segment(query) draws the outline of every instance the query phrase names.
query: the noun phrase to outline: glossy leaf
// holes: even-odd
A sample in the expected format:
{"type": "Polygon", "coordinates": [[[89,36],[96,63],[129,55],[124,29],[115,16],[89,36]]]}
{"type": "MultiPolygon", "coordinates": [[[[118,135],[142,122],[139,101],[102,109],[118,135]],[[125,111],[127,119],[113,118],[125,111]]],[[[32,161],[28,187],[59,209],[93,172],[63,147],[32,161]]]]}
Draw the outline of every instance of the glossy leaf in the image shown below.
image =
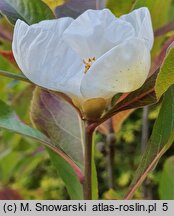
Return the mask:
{"type": "Polygon", "coordinates": [[[55,13],[57,17],[57,18],[69,16],[70,17],[76,18],[77,17],[86,10],[89,9],[96,9],[96,0],[87,0],[89,1],[83,0],[68,0],[68,1],[63,4],[64,5],[59,6],[55,9],[55,13]]]}
{"type": "Polygon", "coordinates": [[[171,156],[165,161],[164,165],[160,179],[159,184],[159,191],[160,199],[165,200],[174,200],[174,169],[174,156],[171,156]]]}
{"type": "Polygon", "coordinates": [[[54,17],[54,16],[51,10],[45,3],[40,0],[14,0],[1,0],[0,3],[0,11],[9,19],[12,24],[15,24],[16,20],[19,19],[24,20],[26,23],[31,24],[36,23],[45,19],[53,19],[54,17]]]}
{"type": "Polygon", "coordinates": [[[153,128],[152,134],[148,143],[147,149],[146,149],[144,154],[141,160],[138,168],[135,174],[129,190],[126,196],[126,199],[130,199],[135,191],[140,185],[146,177],[148,174],[154,167],[161,157],[169,148],[172,144],[174,140],[174,114],[173,116],[174,110],[174,86],[171,86],[170,88],[165,94],[159,114],[153,128]]]}

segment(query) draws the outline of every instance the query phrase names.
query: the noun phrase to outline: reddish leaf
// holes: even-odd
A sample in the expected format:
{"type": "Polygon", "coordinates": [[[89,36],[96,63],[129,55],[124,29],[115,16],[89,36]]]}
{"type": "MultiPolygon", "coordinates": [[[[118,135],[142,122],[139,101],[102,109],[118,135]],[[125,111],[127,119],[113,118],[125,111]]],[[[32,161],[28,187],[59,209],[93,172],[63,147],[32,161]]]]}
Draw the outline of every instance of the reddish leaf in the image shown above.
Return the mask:
{"type": "Polygon", "coordinates": [[[33,98],[31,106],[31,117],[33,122],[39,130],[43,132],[47,136],[50,138],[55,147],[62,150],[75,162],[83,166],[83,147],[81,142],[80,121],[77,113],[75,109],[67,102],[58,95],[56,95],[48,91],[38,88],[36,88],[34,92],[33,98]]]}
{"type": "Polygon", "coordinates": [[[80,199],[83,195],[82,190],[82,186],[80,182],[82,183],[84,177],[82,173],[83,167],[83,149],[80,128],[80,120],[76,111],[68,102],[58,95],[56,94],[37,87],[34,92],[32,101],[31,106],[31,117],[33,122],[37,128],[50,138],[51,144],[49,148],[54,145],[54,149],[58,149],[57,150],[58,155],[51,152],[53,151],[48,151],[54,163],[70,194],[73,199],[80,199]],[[71,166],[71,168],[68,164],[64,162],[67,161],[71,166]],[[58,153],[62,151],[62,155],[58,153]],[[59,154],[62,157],[58,157],[59,154]]]}
{"type": "Polygon", "coordinates": [[[96,0],[87,0],[89,1],[83,0],[68,0],[67,2],[62,5],[57,7],[55,10],[56,17],[58,18],[63,17],[67,17],[67,16],[75,18],[79,16],[81,14],[88,9],[96,9],[96,0]]]}
{"type": "Polygon", "coordinates": [[[107,136],[108,133],[109,135],[109,130],[108,125],[106,120],[105,122],[98,126],[97,130],[102,134],[106,136],[107,136]]]}
{"type": "Polygon", "coordinates": [[[135,109],[129,109],[131,110],[126,110],[118,113],[112,117],[111,122],[112,120],[112,128],[109,127],[111,127],[108,121],[108,120],[103,123],[102,124],[98,126],[97,130],[102,134],[106,136],[110,133],[110,129],[114,131],[115,133],[119,132],[119,129],[120,131],[122,125],[124,122],[135,109]]]}
{"type": "Polygon", "coordinates": [[[134,110],[135,109],[128,109],[130,110],[126,110],[119,113],[112,117],[112,122],[113,128],[116,134],[117,133],[118,133],[121,128],[121,127],[124,122],[130,115],[134,110]]]}

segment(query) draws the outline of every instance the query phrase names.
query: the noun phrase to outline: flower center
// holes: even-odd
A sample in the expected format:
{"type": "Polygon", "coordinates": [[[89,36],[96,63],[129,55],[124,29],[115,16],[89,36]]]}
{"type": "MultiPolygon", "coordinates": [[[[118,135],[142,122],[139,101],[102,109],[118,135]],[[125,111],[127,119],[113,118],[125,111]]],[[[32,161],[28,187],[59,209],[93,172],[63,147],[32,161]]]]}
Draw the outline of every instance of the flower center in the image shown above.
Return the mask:
{"type": "Polygon", "coordinates": [[[84,73],[86,74],[87,72],[95,61],[96,61],[96,58],[94,57],[91,58],[83,59],[83,63],[85,64],[85,69],[84,73]]]}

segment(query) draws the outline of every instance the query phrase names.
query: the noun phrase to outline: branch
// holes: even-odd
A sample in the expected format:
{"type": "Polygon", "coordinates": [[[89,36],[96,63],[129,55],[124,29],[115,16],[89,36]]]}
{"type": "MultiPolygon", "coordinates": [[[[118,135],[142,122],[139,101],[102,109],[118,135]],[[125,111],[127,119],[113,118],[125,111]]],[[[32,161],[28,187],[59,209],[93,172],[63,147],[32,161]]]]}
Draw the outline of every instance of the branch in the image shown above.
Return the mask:
{"type": "Polygon", "coordinates": [[[84,199],[87,200],[91,200],[92,198],[92,141],[94,130],[94,128],[91,129],[90,126],[90,124],[86,123],[85,126],[85,135],[84,139],[85,149],[85,159],[84,157],[85,164],[85,168],[84,172],[85,176],[83,184],[84,192],[84,199]]]}
{"type": "Polygon", "coordinates": [[[155,29],[154,35],[155,37],[159,37],[166,34],[167,33],[174,30],[174,21],[173,21],[169,23],[168,23],[165,25],[156,30],[155,29]]]}
{"type": "Polygon", "coordinates": [[[21,74],[17,74],[5,71],[1,70],[0,71],[0,76],[5,76],[3,77],[11,78],[17,80],[21,80],[22,81],[31,83],[30,80],[28,80],[25,76],[21,74]]]}

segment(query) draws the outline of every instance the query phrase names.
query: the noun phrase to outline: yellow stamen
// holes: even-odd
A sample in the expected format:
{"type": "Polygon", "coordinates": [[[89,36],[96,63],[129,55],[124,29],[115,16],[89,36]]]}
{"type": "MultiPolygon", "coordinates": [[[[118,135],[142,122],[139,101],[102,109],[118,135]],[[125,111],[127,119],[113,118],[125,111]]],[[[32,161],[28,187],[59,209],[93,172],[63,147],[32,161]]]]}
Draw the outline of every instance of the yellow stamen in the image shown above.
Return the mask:
{"type": "Polygon", "coordinates": [[[85,69],[84,73],[88,73],[87,72],[95,61],[96,61],[96,58],[95,57],[91,57],[93,58],[83,59],[83,63],[85,64],[85,69]]]}

